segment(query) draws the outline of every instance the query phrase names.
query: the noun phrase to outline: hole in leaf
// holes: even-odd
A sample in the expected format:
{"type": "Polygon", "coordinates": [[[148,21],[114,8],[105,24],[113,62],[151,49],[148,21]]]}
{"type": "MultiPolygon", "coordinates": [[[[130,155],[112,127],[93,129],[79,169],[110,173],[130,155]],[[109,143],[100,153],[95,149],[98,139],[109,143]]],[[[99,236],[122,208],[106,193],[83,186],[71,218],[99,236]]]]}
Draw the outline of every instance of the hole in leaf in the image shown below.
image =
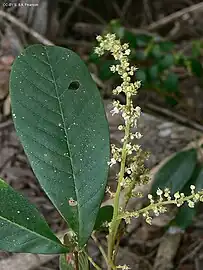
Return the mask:
{"type": "Polygon", "coordinates": [[[69,86],[68,89],[71,90],[75,91],[79,89],[80,85],[81,84],[77,81],[72,81],[69,86]]]}

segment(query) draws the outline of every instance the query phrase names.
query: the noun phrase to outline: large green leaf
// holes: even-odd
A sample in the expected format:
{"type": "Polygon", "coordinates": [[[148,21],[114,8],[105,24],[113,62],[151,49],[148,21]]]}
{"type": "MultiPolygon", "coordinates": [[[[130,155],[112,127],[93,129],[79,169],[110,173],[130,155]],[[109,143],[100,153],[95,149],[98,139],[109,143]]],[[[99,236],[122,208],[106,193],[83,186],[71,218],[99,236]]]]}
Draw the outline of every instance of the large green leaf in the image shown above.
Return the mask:
{"type": "Polygon", "coordinates": [[[87,68],[78,55],[67,49],[55,46],[34,45],[27,48],[14,62],[12,70],[10,83],[12,108],[14,121],[16,129],[32,167],[41,185],[62,216],[77,235],[79,246],[83,246],[87,241],[93,229],[99,207],[104,194],[108,172],[108,162],[110,153],[109,138],[109,131],[104,109],[99,92],[89,73],[87,68]]]}
{"type": "Polygon", "coordinates": [[[181,190],[186,184],[190,179],[195,168],[197,161],[197,154],[195,149],[190,149],[190,150],[179,152],[170,159],[167,163],[162,166],[155,176],[154,182],[152,188],[152,192],[155,193],[158,188],[165,189],[163,188],[168,188],[170,189],[172,194],[176,192],[181,190]]]}
{"type": "Polygon", "coordinates": [[[0,249],[5,250],[10,252],[43,253],[43,254],[62,253],[68,252],[68,250],[59,240],[52,232],[49,228],[44,218],[40,214],[37,210],[34,205],[30,204],[24,197],[13,190],[10,186],[0,179],[0,249]]]}

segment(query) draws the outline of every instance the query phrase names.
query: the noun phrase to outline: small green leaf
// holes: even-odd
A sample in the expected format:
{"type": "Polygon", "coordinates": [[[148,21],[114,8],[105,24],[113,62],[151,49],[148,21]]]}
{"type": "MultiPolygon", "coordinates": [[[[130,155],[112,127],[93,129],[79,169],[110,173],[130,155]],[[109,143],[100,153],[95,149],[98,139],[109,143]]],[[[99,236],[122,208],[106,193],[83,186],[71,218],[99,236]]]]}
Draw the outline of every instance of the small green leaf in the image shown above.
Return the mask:
{"type": "Polygon", "coordinates": [[[159,71],[162,71],[169,68],[174,65],[174,56],[171,54],[166,54],[158,63],[158,67],[159,71]]]}
{"type": "Polygon", "coordinates": [[[101,60],[100,58],[96,53],[92,52],[90,55],[88,60],[93,63],[98,64],[102,61],[101,60]]]}
{"type": "Polygon", "coordinates": [[[192,43],[192,56],[195,58],[199,58],[201,55],[201,41],[197,40],[194,40],[192,43]]]}
{"type": "Polygon", "coordinates": [[[135,60],[140,61],[144,61],[146,58],[146,53],[145,55],[144,51],[136,50],[134,54],[133,52],[132,60],[137,61],[135,60]]]}
{"type": "Polygon", "coordinates": [[[202,77],[203,73],[203,69],[202,65],[198,60],[194,59],[190,59],[190,64],[191,72],[198,77],[202,77]]]}
{"type": "Polygon", "coordinates": [[[136,71],[136,80],[138,80],[142,82],[143,83],[145,83],[147,76],[146,77],[146,72],[143,70],[140,69],[136,71]]]}
{"type": "Polygon", "coordinates": [[[157,65],[153,65],[147,69],[147,75],[148,75],[147,77],[149,82],[154,81],[158,78],[159,72],[158,74],[159,70],[158,72],[158,67],[157,65]]]}
{"type": "Polygon", "coordinates": [[[135,35],[136,41],[136,43],[138,47],[145,47],[152,41],[153,37],[149,35],[143,34],[137,34],[135,35]]]}
{"type": "Polygon", "coordinates": [[[178,191],[182,190],[191,177],[196,165],[197,161],[197,154],[195,149],[190,149],[190,150],[179,152],[172,157],[167,163],[163,165],[157,173],[155,177],[154,182],[152,186],[152,192],[155,193],[158,188],[162,189],[166,188],[170,189],[172,194],[173,194],[178,191]]]}
{"type": "Polygon", "coordinates": [[[102,228],[104,223],[107,222],[109,223],[112,219],[113,215],[113,206],[109,205],[108,205],[101,207],[99,210],[95,224],[94,229],[94,230],[98,230],[102,228]]]}
{"type": "Polygon", "coordinates": [[[186,61],[187,63],[188,59],[185,55],[182,54],[182,53],[178,53],[174,55],[175,64],[179,66],[187,67],[186,61]]]}
{"type": "Polygon", "coordinates": [[[45,220],[40,214],[37,210],[35,206],[28,202],[24,197],[13,190],[10,186],[0,179],[0,245],[0,250],[5,250],[10,252],[33,253],[51,254],[58,253],[63,253],[68,252],[68,248],[62,245],[58,238],[53,234],[45,220]]]}
{"type": "Polygon", "coordinates": [[[116,35],[119,39],[123,39],[124,38],[125,30],[125,29],[121,24],[119,20],[112,20],[110,23],[110,32],[115,33],[116,35]]]}
{"type": "Polygon", "coordinates": [[[178,75],[172,72],[169,72],[166,78],[163,83],[164,89],[168,92],[178,92],[178,75]]]}
{"type": "Polygon", "coordinates": [[[135,34],[134,34],[131,32],[127,30],[125,30],[124,35],[124,36],[123,40],[128,43],[131,48],[137,48],[137,42],[135,34]]]}
{"type": "MultiPolygon", "coordinates": [[[[61,254],[59,258],[59,266],[60,270],[75,270],[74,259],[74,254],[72,253],[68,253],[70,254],[61,254]]],[[[89,270],[89,264],[87,255],[82,251],[80,251],[78,257],[79,255],[79,270],[89,270]]]]}
{"type": "Polygon", "coordinates": [[[92,232],[104,193],[108,174],[108,162],[110,154],[109,129],[104,108],[100,94],[85,64],[77,54],[65,48],[54,46],[33,45],[24,50],[20,56],[15,60],[12,69],[10,81],[11,99],[13,115],[16,130],[36,176],[50,199],[78,237],[78,243],[80,247],[85,245],[92,232]]]}
{"type": "Polygon", "coordinates": [[[154,44],[156,45],[153,45],[151,49],[148,53],[148,56],[155,58],[156,60],[161,58],[163,55],[163,54],[158,44],[154,44]]]}
{"type": "Polygon", "coordinates": [[[173,42],[167,41],[161,41],[163,42],[159,42],[159,46],[162,52],[163,51],[164,52],[168,52],[174,49],[175,44],[173,42]]]}

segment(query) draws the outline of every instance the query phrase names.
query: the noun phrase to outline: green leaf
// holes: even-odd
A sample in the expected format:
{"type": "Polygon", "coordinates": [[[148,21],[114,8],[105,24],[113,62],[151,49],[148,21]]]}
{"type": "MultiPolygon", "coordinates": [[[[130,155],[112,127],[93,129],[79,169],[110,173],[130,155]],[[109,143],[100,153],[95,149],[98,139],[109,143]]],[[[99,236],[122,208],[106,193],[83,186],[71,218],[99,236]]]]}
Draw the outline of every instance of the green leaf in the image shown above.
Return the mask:
{"type": "Polygon", "coordinates": [[[118,38],[121,39],[123,38],[125,33],[125,29],[121,24],[119,20],[112,20],[110,23],[110,27],[109,25],[110,29],[109,29],[110,31],[109,32],[115,33],[118,38]]]}
{"type": "Polygon", "coordinates": [[[178,75],[172,72],[170,72],[167,76],[163,83],[163,85],[164,89],[168,92],[178,92],[178,75]]]}
{"type": "Polygon", "coordinates": [[[131,48],[137,48],[137,42],[135,34],[134,34],[131,32],[127,30],[125,30],[124,35],[124,36],[123,40],[128,43],[131,48]]]}
{"type": "Polygon", "coordinates": [[[174,58],[172,54],[166,54],[158,63],[158,67],[159,71],[162,71],[169,68],[173,65],[174,65],[174,58]]]}
{"type": "Polygon", "coordinates": [[[148,56],[155,58],[156,60],[161,58],[163,55],[162,51],[160,49],[159,44],[155,44],[155,46],[154,44],[150,50],[149,49],[148,56]]]}
{"type": "Polygon", "coordinates": [[[110,68],[112,65],[116,65],[117,63],[117,61],[111,60],[107,60],[103,61],[103,63],[100,63],[99,66],[99,76],[101,79],[102,80],[107,80],[116,75],[117,74],[112,73],[112,70],[111,72],[110,68]]]}
{"type": "MultiPolygon", "coordinates": [[[[186,202],[185,204],[178,209],[178,212],[173,222],[174,223],[181,228],[184,229],[191,225],[195,215],[196,215],[197,210],[197,206],[196,204],[194,208],[190,208],[186,202]]],[[[203,175],[203,169],[201,165],[198,164],[197,163],[190,179],[184,187],[180,192],[182,192],[187,195],[190,195],[191,192],[190,185],[195,185],[197,191],[201,190],[203,187],[203,183],[202,179],[203,175]]]]}
{"type": "Polygon", "coordinates": [[[158,75],[159,70],[158,72],[158,67],[157,65],[153,65],[147,69],[148,81],[152,82],[156,80],[157,79],[159,74],[158,75]]]}
{"type": "Polygon", "coordinates": [[[136,43],[138,47],[145,47],[152,41],[153,37],[149,35],[143,34],[137,34],[135,35],[136,41],[136,43]]]}
{"type": "Polygon", "coordinates": [[[0,227],[1,225],[0,234],[0,249],[5,250],[10,252],[33,253],[51,254],[56,253],[63,253],[68,252],[68,248],[62,245],[58,238],[53,234],[45,220],[40,214],[37,210],[35,206],[28,202],[24,197],[13,190],[10,186],[0,179],[0,227]]]}
{"type": "Polygon", "coordinates": [[[27,48],[14,62],[11,74],[10,85],[13,116],[16,129],[32,167],[41,185],[50,199],[78,237],[78,243],[81,248],[87,241],[93,229],[106,186],[108,171],[108,162],[110,153],[108,125],[100,94],[85,65],[78,55],[67,49],[55,46],[34,45],[27,48]]]}
{"type": "Polygon", "coordinates": [[[190,226],[196,214],[196,208],[190,208],[186,203],[179,208],[178,207],[178,212],[173,222],[177,226],[184,230],[189,226],[190,226]]]}
{"type": "Polygon", "coordinates": [[[136,71],[136,80],[142,81],[143,84],[146,80],[146,76],[147,78],[146,74],[147,73],[143,70],[140,69],[136,71]]]}
{"type": "Polygon", "coordinates": [[[201,191],[199,190],[203,189],[203,167],[201,166],[200,166],[197,177],[196,178],[193,182],[193,183],[190,184],[194,184],[196,188],[196,191],[201,191]]]}
{"type": "MultiPolygon", "coordinates": [[[[73,253],[68,253],[70,254],[61,254],[59,258],[59,266],[60,270],[75,270],[74,261],[74,257],[73,253]]],[[[83,252],[80,252],[78,256],[79,262],[79,270],[89,270],[89,264],[87,255],[83,252]]]]}
{"type": "Polygon", "coordinates": [[[113,215],[113,206],[111,205],[108,205],[101,207],[99,210],[95,224],[94,229],[94,230],[98,230],[101,229],[104,223],[107,222],[109,223],[112,219],[113,215]]]}
{"type": "Polygon", "coordinates": [[[93,63],[98,64],[101,62],[101,58],[95,53],[94,52],[93,50],[92,52],[89,56],[89,59],[88,60],[93,63]]]}
{"type": "Polygon", "coordinates": [[[144,51],[136,50],[135,53],[132,53],[133,57],[132,56],[132,60],[137,61],[135,60],[140,61],[144,61],[146,58],[146,53],[145,55],[144,51]]]}
{"type": "Polygon", "coordinates": [[[194,59],[190,59],[190,64],[191,72],[198,77],[202,77],[203,73],[203,69],[202,65],[198,60],[194,59]]]}
{"type": "Polygon", "coordinates": [[[166,52],[168,52],[174,49],[175,44],[173,42],[167,41],[163,41],[159,43],[159,48],[160,46],[161,51],[166,52]]]}
{"type": "Polygon", "coordinates": [[[190,149],[190,150],[179,152],[172,157],[167,163],[163,165],[157,173],[155,177],[154,182],[152,186],[152,193],[155,193],[158,188],[162,189],[166,188],[170,189],[172,194],[173,194],[178,191],[179,191],[184,187],[191,177],[197,162],[197,154],[195,149],[190,149]]]}

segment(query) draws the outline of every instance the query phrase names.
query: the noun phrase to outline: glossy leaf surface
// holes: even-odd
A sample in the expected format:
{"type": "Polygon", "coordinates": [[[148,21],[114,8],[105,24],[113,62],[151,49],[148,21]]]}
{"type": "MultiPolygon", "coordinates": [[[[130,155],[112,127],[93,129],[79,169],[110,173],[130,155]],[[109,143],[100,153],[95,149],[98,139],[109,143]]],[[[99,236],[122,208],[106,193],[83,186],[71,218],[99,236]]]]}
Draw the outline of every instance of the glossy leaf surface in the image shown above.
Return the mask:
{"type": "Polygon", "coordinates": [[[28,202],[24,197],[13,190],[10,186],[0,179],[0,249],[5,250],[10,252],[41,253],[45,254],[62,253],[68,252],[68,249],[64,246],[63,246],[59,240],[53,233],[48,226],[44,218],[40,214],[35,207],[35,206],[28,202]]]}
{"type": "Polygon", "coordinates": [[[152,188],[152,192],[154,193],[159,188],[163,189],[168,187],[173,195],[176,192],[181,190],[190,179],[197,162],[197,154],[195,149],[190,149],[190,150],[179,152],[172,157],[169,161],[164,164],[156,174],[152,188]]]}
{"type": "Polygon", "coordinates": [[[16,129],[32,167],[41,185],[62,216],[77,235],[79,246],[83,246],[87,241],[93,229],[99,207],[104,194],[108,173],[109,147],[109,130],[100,94],[85,65],[78,55],[67,49],[55,46],[34,45],[27,48],[14,62],[11,74],[10,87],[13,116],[16,129]]]}

